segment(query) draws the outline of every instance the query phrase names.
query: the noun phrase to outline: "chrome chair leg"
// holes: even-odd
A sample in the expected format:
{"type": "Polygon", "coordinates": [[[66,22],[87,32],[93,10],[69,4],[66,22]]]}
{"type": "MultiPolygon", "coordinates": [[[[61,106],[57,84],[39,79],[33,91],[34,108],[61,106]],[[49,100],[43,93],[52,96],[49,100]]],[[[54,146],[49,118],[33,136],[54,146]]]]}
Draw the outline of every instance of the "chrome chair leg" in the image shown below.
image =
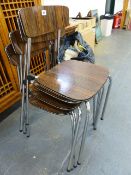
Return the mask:
{"type": "Polygon", "coordinates": [[[24,57],[24,64],[23,69],[23,73],[22,72],[22,68],[21,70],[21,74],[23,74],[22,88],[22,95],[21,106],[20,121],[20,129],[19,129],[21,133],[23,131],[24,119],[26,117],[25,114],[26,116],[25,112],[26,114],[25,101],[25,81],[24,83],[25,79],[26,65],[26,54],[24,57]]]}
{"type": "Polygon", "coordinates": [[[93,98],[93,125],[94,127],[95,118],[96,114],[95,116],[96,112],[96,94],[93,98]]]}
{"type": "Polygon", "coordinates": [[[23,130],[24,114],[25,116],[24,112],[24,108],[25,98],[25,88],[23,87],[25,87],[23,84],[22,91],[22,100],[21,104],[22,102],[21,107],[20,120],[20,127],[19,131],[22,132],[23,130]]]}
{"type": "Polygon", "coordinates": [[[57,40],[58,46],[57,50],[58,49],[57,59],[59,65],[60,64],[59,55],[60,43],[61,30],[59,28],[58,33],[58,38],[57,40]]]}
{"type": "Polygon", "coordinates": [[[58,56],[58,39],[55,39],[54,48],[54,53],[53,66],[57,65],[56,64],[56,63],[58,56]]]}
{"type": "MultiPolygon", "coordinates": [[[[75,112],[72,112],[72,120],[71,118],[72,122],[72,145],[73,147],[73,142],[76,129],[76,124],[77,116],[75,112]]],[[[72,168],[74,164],[74,169],[77,161],[76,158],[76,153],[75,152],[77,151],[74,151],[74,154],[72,160],[72,165],[73,163],[72,168]]]]}
{"type": "Polygon", "coordinates": [[[71,145],[71,150],[69,159],[67,169],[68,173],[69,172],[73,169],[73,165],[72,162],[75,150],[75,148],[77,140],[78,133],[81,119],[81,109],[78,107],[79,112],[78,117],[76,122],[75,131],[73,142],[72,147],[71,145]]]}
{"type": "Polygon", "coordinates": [[[22,87],[23,79],[23,71],[22,60],[23,56],[21,54],[20,56],[20,64],[19,68],[20,76],[20,91],[22,91],[22,87]]]}
{"type": "Polygon", "coordinates": [[[24,116],[23,129],[23,134],[27,134],[27,130],[26,121],[26,114],[24,110],[24,116]]]}
{"type": "Polygon", "coordinates": [[[103,93],[103,88],[98,92],[97,96],[97,100],[96,109],[94,121],[93,129],[96,130],[97,128],[97,123],[100,109],[102,99],[103,93]]]}
{"type": "Polygon", "coordinates": [[[101,120],[105,119],[104,118],[104,115],[107,104],[107,103],[109,96],[112,83],[112,79],[110,75],[108,78],[109,82],[109,83],[106,94],[104,103],[102,111],[101,120]]]}
{"type": "Polygon", "coordinates": [[[89,121],[90,110],[88,109],[88,105],[89,104],[85,103],[86,105],[86,109],[87,115],[84,117],[86,117],[85,120],[84,129],[83,130],[81,143],[80,147],[80,151],[79,152],[77,164],[80,165],[82,160],[82,156],[85,144],[85,141],[87,132],[87,128],[89,121]]]}
{"type": "Polygon", "coordinates": [[[17,72],[19,84],[20,92],[21,90],[21,81],[20,72],[20,68],[21,67],[17,66],[17,72]]]}
{"type": "MultiPolygon", "coordinates": [[[[77,116],[75,111],[73,111],[70,113],[71,125],[72,132],[72,136],[71,149],[72,147],[74,138],[75,130],[76,122],[76,118],[77,116]]],[[[69,157],[71,152],[71,150],[70,150],[67,155],[63,162],[61,167],[58,172],[58,175],[62,175],[64,170],[63,169],[64,164],[69,157]]],[[[72,166],[71,164],[72,168],[70,171],[73,169],[73,161],[74,163],[76,158],[75,157],[75,152],[72,159],[72,166]]]]}
{"type": "Polygon", "coordinates": [[[103,86],[101,90],[101,92],[100,103],[98,111],[98,115],[99,115],[102,107],[102,103],[104,96],[105,87],[103,86]]]}
{"type": "MultiPolygon", "coordinates": [[[[77,163],[78,158],[77,155],[77,150],[75,145],[74,156],[73,163],[73,167],[76,168],[78,164],[77,163]]],[[[75,123],[74,134],[75,136],[76,128],[76,124],[78,116],[77,117],[75,112],[75,123]]],[[[79,132],[80,126],[77,133],[77,137],[76,135],[77,138],[76,143],[77,144],[79,132]]],[[[79,112],[79,108],[78,110],[78,115],[80,112],[81,117],[82,117],[81,109],[79,112]]],[[[81,120],[81,119],[80,118],[80,120],[81,120]]]]}
{"type": "Polygon", "coordinates": [[[27,70],[26,68],[26,125],[28,133],[27,131],[27,137],[31,136],[30,135],[29,126],[29,85],[28,76],[30,72],[30,60],[31,54],[30,56],[31,50],[31,38],[28,38],[27,43],[27,57],[26,61],[27,65],[26,63],[27,68],[26,66],[27,70]]]}
{"type": "MultiPolygon", "coordinates": [[[[26,110],[26,101],[24,105],[25,105],[25,106],[24,110],[25,108],[24,112],[24,116],[23,129],[23,134],[27,134],[28,129],[28,125],[26,125],[26,120],[27,120],[26,116],[27,118],[26,113],[27,113],[26,110]]],[[[25,98],[26,98],[26,97],[25,96],[25,98]]]]}

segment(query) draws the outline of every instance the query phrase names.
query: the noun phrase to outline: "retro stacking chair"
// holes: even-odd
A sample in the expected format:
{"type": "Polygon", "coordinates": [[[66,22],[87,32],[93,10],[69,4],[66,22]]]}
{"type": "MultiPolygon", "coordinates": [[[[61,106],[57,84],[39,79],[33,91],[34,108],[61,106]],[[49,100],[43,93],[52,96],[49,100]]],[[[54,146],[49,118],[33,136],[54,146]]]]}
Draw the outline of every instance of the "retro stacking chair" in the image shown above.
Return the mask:
{"type": "MultiPolygon", "coordinates": [[[[33,90],[33,93],[31,93],[30,101],[31,103],[32,104],[38,107],[56,114],[70,114],[72,122],[72,138],[74,137],[76,126],[75,128],[75,123],[77,119],[76,116],[76,114],[72,111],[79,106],[79,103],[75,103],[71,101],[66,101],[63,96],[57,97],[55,94],[54,98],[51,97],[53,97],[51,93],[49,96],[49,93],[42,90],[45,90],[36,84],[38,83],[36,81],[30,89],[33,90]]],[[[13,64],[14,66],[14,57],[15,59],[15,60],[19,60],[19,55],[16,55],[16,54],[13,49],[12,45],[11,44],[7,46],[5,50],[8,55],[8,56],[13,64]]],[[[79,112],[79,122],[81,117],[81,112],[80,108],[78,108],[79,112]]],[[[77,160],[75,160],[74,163],[74,165],[77,165],[77,160]]],[[[15,65],[16,66],[20,65],[19,64],[18,61],[15,65]]],[[[79,128],[80,127],[77,127],[77,131],[79,128]]]]}
{"type": "MultiPolygon", "coordinates": [[[[73,166],[77,167],[77,164],[81,164],[82,154],[84,146],[86,135],[87,126],[88,122],[89,110],[87,110],[87,115],[85,120],[79,154],[78,158],[76,158],[75,153],[75,148],[77,141],[81,117],[81,104],[84,103],[86,104],[86,108],[88,109],[87,103],[90,99],[94,98],[94,105],[93,122],[95,128],[98,119],[98,115],[102,100],[103,96],[104,88],[105,83],[109,80],[109,84],[106,95],[102,111],[102,115],[103,117],[110,89],[111,81],[108,70],[102,67],[90,64],[90,63],[79,62],[74,60],[63,62],[55,66],[51,70],[47,70],[47,71],[40,74],[37,78],[30,75],[30,58],[32,54],[36,54],[39,50],[43,49],[49,45],[50,41],[53,41],[55,47],[53,56],[55,57],[59,54],[59,50],[60,36],[65,28],[69,23],[69,15],[68,8],[63,6],[40,6],[35,7],[27,8],[19,10],[19,15],[18,21],[21,38],[13,39],[15,34],[10,34],[12,45],[16,55],[22,55],[24,59],[23,59],[21,68],[22,76],[22,107],[20,121],[20,131],[28,132],[29,137],[29,126],[28,101],[32,104],[37,107],[56,114],[68,114],[71,116],[72,126],[72,139],[71,150],[67,169],[68,171],[72,170],[73,166]],[[32,86],[30,86],[30,80],[34,80],[32,86]],[[78,115],[75,113],[78,108],[78,115]]],[[[59,61],[55,61],[55,64],[60,62],[59,61]]]]}
{"type": "MultiPolygon", "coordinates": [[[[40,101],[43,101],[45,98],[48,99],[47,97],[49,96],[44,96],[44,99],[42,95],[41,97],[42,94],[40,94],[41,98],[41,100],[39,101],[34,100],[34,99],[35,98],[31,99],[31,103],[32,103],[36,106],[40,107],[45,110],[55,113],[59,114],[59,112],[62,113],[62,112],[63,111],[58,111],[58,108],[57,110],[54,108],[50,108],[50,106],[47,106],[47,104],[43,106],[43,103],[40,101]]],[[[87,125],[88,119],[87,121],[88,117],[88,115],[85,121],[85,124],[83,134],[81,147],[79,156],[78,161],[77,163],[80,164],[81,162],[81,155],[83,154],[81,154],[83,151],[84,142],[86,134],[87,125]]],[[[43,92],[43,88],[41,88],[42,86],[43,85],[39,86],[38,85],[39,90],[43,92]]],[[[6,52],[9,52],[10,51],[9,45],[8,47],[7,45],[6,52]],[[9,48],[9,51],[8,50],[9,48]]],[[[14,58],[15,53],[13,53],[13,51],[10,52],[14,54],[11,55],[10,53],[10,59],[12,55],[14,58]]],[[[88,64],[89,68],[89,73],[91,68],[92,71],[92,69],[88,64]]],[[[71,68],[73,65],[70,65],[71,67],[69,67],[69,70],[71,70],[71,68]]],[[[37,82],[36,82],[34,84],[37,88],[37,82]]],[[[61,100],[65,100],[64,97],[63,99],[61,95],[61,100]]],[[[56,97],[53,99],[54,101],[55,104],[55,98],[58,98],[56,97]]],[[[74,124],[72,128],[74,129],[75,128],[74,124]]],[[[61,104],[61,109],[63,106],[61,102],[61,104]]],[[[74,164],[76,167],[76,160],[74,164]]],[[[80,78],[82,78],[80,74],[79,77],[80,78]]],[[[67,110],[66,113],[64,110],[63,114],[64,112],[66,115],[67,110]]],[[[98,68],[96,65],[95,67],[98,69],[98,68]]],[[[76,65],[78,66],[78,64],[74,65],[77,66],[76,65]]],[[[19,59],[19,57],[16,58],[19,59]]],[[[39,94],[36,95],[39,96],[39,94]]],[[[74,115],[73,112],[72,115],[74,115]]],[[[60,101],[60,96],[59,99],[60,101]]],[[[78,68],[80,67],[76,67],[78,68]]],[[[87,71],[86,73],[88,73],[87,71]]],[[[67,105],[66,106],[67,108],[67,105]]],[[[74,130],[73,131],[74,133],[74,130]]]]}
{"type": "MultiPolygon", "coordinates": [[[[64,8],[66,7],[57,7],[57,5],[54,9],[54,7],[47,8],[49,7],[45,7],[42,10],[40,6],[35,9],[35,13],[38,9],[38,13],[35,15],[39,15],[45,20],[43,23],[48,22],[46,27],[46,24],[44,28],[43,24],[42,26],[43,20],[41,19],[38,20],[38,16],[37,16],[37,20],[40,22],[40,26],[34,22],[38,22],[34,20],[30,21],[35,29],[35,30],[32,30],[34,33],[31,33],[31,37],[29,38],[28,38],[26,33],[27,41],[27,51],[25,48],[25,53],[28,54],[28,59],[26,59],[26,109],[25,108],[26,114],[26,125],[30,124],[29,123],[28,116],[28,104],[29,84],[29,77],[30,61],[29,59],[31,54],[31,50],[30,48],[31,44],[43,42],[46,36],[46,43],[51,33],[54,33],[55,36],[58,29],[58,37],[60,34],[60,29],[63,28],[69,24],[68,19],[67,23],[65,19],[63,22],[63,17],[65,16],[60,14],[64,13],[64,8]],[[41,15],[46,8],[46,13],[48,14],[46,17],[41,15]],[[51,21],[55,15],[56,12],[58,14],[56,20],[51,21]],[[39,26],[39,31],[36,27],[39,26]],[[48,24],[51,20],[50,26],[48,24]],[[37,34],[35,34],[36,30],[37,34]],[[32,37],[32,42],[31,40],[32,37]]],[[[69,114],[76,108],[77,108],[81,101],[72,101],[67,98],[68,104],[63,97],[64,96],[59,97],[59,94],[54,96],[58,98],[57,99],[52,97],[53,96],[46,93],[44,93],[45,89],[43,87],[43,92],[40,91],[41,90],[38,91],[39,86],[35,82],[31,88],[30,99],[30,103],[34,104],[36,106],[57,114],[69,114]],[[61,98],[62,99],[64,100],[62,102],[61,98]]],[[[68,170],[70,170],[72,166],[72,160],[74,153],[77,138],[79,126],[80,118],[80,108],[78,108],[79,110],[79,114],[76,122],[76,126],[73,131],[74,135],[72,146],[71,153],[69,161],[68,170]]],[[[19,18],[21,22],[21,27],[22,25],[25,30],[24,25],[22,19],[22,17],[32,17],[32,13],[34,9],[29,9],[29,7],[27,12],[30,14],[23,13],[22,9],[19,13],[19,18]]],[[[21,115],[21,131],[23,128],[23,115],[21,115]]],[[[57,42],[55,41],[57,44],[57,48],[59,48],[59,36],[57,42]]],[[[70,15],[67,15],[67,19],[68,17],[70,15]]],[[[22,97],[25,96],[25,95],[22,95],[22,97]]]]}
{"type": "MultiPolygon", "coordinates": [[[[7,46],[9,47],[8,49],[8,53],[7,53],[8,55],[12,53],[13,53],[13,55],[17,54],[16,58],[19,54],[19,59],[17,57],[17,61],[18,63],[18,59],[20,63],[20,65],[16,63],[16,59],[14,59],[12,58],[15,65],[17,64],[18,69],[19,71],[18,70],[19,79],[22,79],[22,74],[21,72],[23,71],[20,71],[20,66],[22,70],[21,64],[22,66],[21,58],[22,60],[22,56],[24,56],[25,50],[25,42],[26,41],[22,40],[23,33],[21,36],[20,33],[17,29],[16,31],[11,31],[13,32],[9,33],[10,41],[11,39],[12,46],[7,46]],[[13,51],[14,48],[15,54],[13,51]],[[13,45],[13,49],[12,47],[13,45]],[[10,51],[12,52],[9,52],[10,51]]],[[[100,107],[100,102],[103,100],[101,100],[103,96],[104,88],[104,86],[101,91],[101,95],[100,92],[97,99],[95,95],[95,98],[93,100],[94,111],[93,116],[94,129],[96,129],[96,124],[95,120],[97,120],[97,117],[99,113],[100,107]]],[[[48,48],[49,50],[49,41],[48,43],[44,42],[40,42],[40,43],[33,44],[32,48],[31,49],[31,56],[35,56],[36,55],[43,50],[48,48]]],[[[55,64],[54,64],[54,60],[49,60],[47,62],[47,58],[45,61],[50,64],[46,64],[46,69],[47,69],[52,65],[54,65],[56,64],[56,60],[55,59],[55,64]],[[52,61],[52,63],[50,62],[52,61]]],[[[54,55],[53,56],[51,51],[51,58],[55,56],[54,55]]],[[[102,117],[104,113],[104,111],[103,110],[102,117]]],[[[103,119],[103,117],[100,118],[103,119]]],[[[51,41],[51,36],[50,39],[51,41]]],[[[110,83],[109,84],[110,86],[110,83]]]]}

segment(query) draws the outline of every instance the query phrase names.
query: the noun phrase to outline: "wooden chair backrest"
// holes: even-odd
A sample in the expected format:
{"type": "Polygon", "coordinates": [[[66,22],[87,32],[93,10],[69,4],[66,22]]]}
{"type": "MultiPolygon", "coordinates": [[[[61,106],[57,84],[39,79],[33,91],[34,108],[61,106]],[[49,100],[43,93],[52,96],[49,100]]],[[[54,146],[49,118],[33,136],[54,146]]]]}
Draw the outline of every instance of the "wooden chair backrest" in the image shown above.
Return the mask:
{"type": "Polygon", "coordinates": [[[18,14],[24,30],[25,35],[29,38],[37,37],[42,36],[46,34],[53,33],[57,31],[59,30],[57,29],[63,29],[67,26],[69,25],[69,11],[68,7],[62,6],[33,6],[35,7],[26,8],[19,10],[18,14]]]}
{"type": "Polygon", "coordinates": [[[24,53],[25,47],[25,43],[22,39],[19,31],[17,30],[15,31],[13,31],[9,33],[9,37],[11,41],[13,48],[16,54],[23,55],[24,53]]]}
{"type": "MultiPolygon", "coordinates": [[[[56,32],[52,32],[52,33],[45,34],[41,36],[35,37],[33,37],[31,42],[34,43],[36,43],[48,41],[52,40],[57,37],[57,33],[56,32]]],[[[27,42],[27,37],[24,30],[21,19],[18,17],[17,20],[18,25],[20,34],[21,37],[24,42],[27,42]]],[[[64,32],[63,33],[64,35],[64,32]]]]}
{"type": "Polygon", "coordinates": [[[12,44],[10,44],[5,47],[5,51],[8,57],[11,64],[15,66],[18,66],[19,64],[19,55],[17,55],[14,51],[12,44]]]}
{"type": "MultiPolygon", "coordinates": [[[[25,46],[26,42],[23,40],[22,40],[19,30],[15,30],[17,31],[13,31],[9,33],[9,37],[11,41],[13,48],[16,54],[23,55],[25,54],[25,46]]],[[[38,52],[43,50],[47,48],[48,48],[49,44],[48,40],[46,41],[39,42],[37,43],[33,43],[31,47],[31,55],[35,55],[33,56],[37,55],[38,52]]],[[[50,37],[50,41],[53,37],[51,39],[51,35],[50,37]]]]}

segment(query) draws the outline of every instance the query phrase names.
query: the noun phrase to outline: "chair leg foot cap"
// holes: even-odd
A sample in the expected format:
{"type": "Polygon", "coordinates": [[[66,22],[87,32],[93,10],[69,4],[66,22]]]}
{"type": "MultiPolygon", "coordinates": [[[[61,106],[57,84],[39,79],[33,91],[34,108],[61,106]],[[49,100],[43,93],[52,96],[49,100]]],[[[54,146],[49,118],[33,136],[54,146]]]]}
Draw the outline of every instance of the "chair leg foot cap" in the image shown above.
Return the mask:
{"type": "Polygon", "coordinates": [[[75,168],[77,168],[77,165],[72,166],[75,168]]]}
{"type": "Polygon", "coordinates": [[[79,162],[76,163],[79,165],[81,165],[81,163],[79,162]]]}
{"type": "Polygon", "coordinates": [[[67,172],[71,172],[73,169],[68,170],[67,168],[67,172]]]}

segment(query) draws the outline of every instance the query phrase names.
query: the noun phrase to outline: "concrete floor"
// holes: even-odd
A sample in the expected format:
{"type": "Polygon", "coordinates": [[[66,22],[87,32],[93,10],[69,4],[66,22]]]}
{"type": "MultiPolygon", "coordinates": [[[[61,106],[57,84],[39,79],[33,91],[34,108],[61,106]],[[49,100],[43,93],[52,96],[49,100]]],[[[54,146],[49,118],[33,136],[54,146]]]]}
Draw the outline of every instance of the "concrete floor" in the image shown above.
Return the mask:
{"type": "Polygon", "coordinates": [[[88,130],[83,164],[69,174],[65,172],[66,163],[64,160],[68,151],[71,138],[70,132],[71,130],[69,117],[66,116],[62,117],[50,114],[41,110],[36,109],[35,107],[31,107],[30,115],[31,121],[31,137],[27,138],[18,131],[20,108],[14,112],[0,124],[0,175],[57,175],[63,164],[63,174],[80,175],[131,175],[131,168],[130,164],[131,160],[131,120],[130,116],[131,112],[131,46],[130,42],[131,40],[131,33],[127,31],[115,30],[110,37],[105,38],[95,47],[96,62],[109,68],[113,79],[113,83],[107,109],[105,115],[105,121],[99,121],[97,131],[92,130],[91,120],[88,129],[88,130]]]}

